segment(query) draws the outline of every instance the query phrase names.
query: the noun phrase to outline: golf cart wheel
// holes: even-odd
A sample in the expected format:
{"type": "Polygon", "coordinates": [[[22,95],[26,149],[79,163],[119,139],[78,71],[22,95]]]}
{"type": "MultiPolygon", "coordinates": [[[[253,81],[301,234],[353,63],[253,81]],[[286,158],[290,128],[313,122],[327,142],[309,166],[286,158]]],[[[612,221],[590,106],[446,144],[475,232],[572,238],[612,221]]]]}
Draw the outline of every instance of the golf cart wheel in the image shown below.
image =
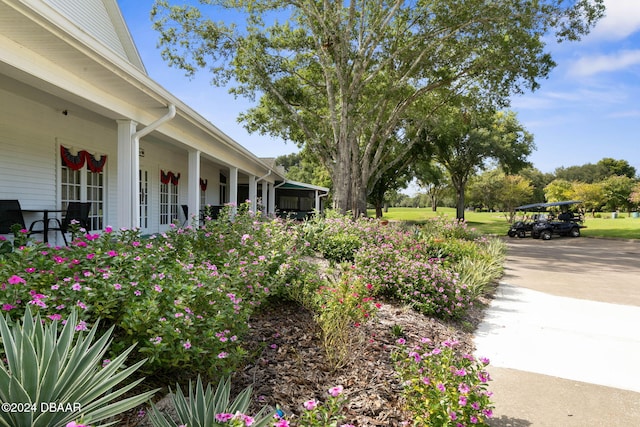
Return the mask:
{"type": "Polygon", "coordinates": [[[571,237],[580,237],[580,229],[577,227],[573,227],[570,231],[570,233],[569,233],[571,237]]]}
{"type": "Polygon", "coordinates": [[[540,237],[544,240],[549,240],[552,238],[552,234],[551,231],[547,230],[544,230],[540,232],[540,237]]]}
{"type": "Polygon", "coordinates": [[[525,238],[526,236],[526,232],[522,230],[517,231],[517,234],[516,234],[518,238],[525,238]]]}
{"type": "Polygon", "coordinates": [[[514,237],[516,236],[516,232],[512,230],[509,230],[508,232],[508,236],[513,238],[514,237]]]}

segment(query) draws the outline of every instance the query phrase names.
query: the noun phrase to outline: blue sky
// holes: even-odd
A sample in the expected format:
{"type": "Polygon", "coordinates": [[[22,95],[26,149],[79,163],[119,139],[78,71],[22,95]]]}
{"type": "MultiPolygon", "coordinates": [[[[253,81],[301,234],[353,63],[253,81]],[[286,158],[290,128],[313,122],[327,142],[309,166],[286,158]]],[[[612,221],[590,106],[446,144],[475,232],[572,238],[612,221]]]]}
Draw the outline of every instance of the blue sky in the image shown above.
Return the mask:
{"type": "MultiPolygon", "coordinates": [[[[607,15],[589,36],[578,42],[549,45],[557,66],[537,91],[513,98],[512,107],[521,122],[534,136],[537,149],[530,157],[534,166],[544,172],[552,172],[557,168],[596,162],[605,157],[626,160],[640,172],[640,0],[606,0],[607,15]]],[[[244,99],[235,99],[226,89],[212,86],[206,72],[200,72],[190,81],[182,71],[167,67],[156,47],[157,33],[152,29],[149,14],[153,0],[118,0],[121,9],[150,77],[197,111],[228,135],[260,157],[273,157],[298,151],[295,145],[255,134],[251,135],[236,121],[237,116],[251,105],[244,99]]]]}

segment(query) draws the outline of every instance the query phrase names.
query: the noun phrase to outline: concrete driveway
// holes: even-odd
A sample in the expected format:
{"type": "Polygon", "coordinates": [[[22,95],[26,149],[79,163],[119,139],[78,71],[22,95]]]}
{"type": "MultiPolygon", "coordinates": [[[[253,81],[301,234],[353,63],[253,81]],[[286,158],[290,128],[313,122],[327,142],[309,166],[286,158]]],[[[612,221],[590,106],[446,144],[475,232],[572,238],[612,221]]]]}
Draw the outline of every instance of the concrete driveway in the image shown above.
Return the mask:
{"type": "Polygon", "coordinates": [[[558,426],[640,426],[640,282],[640,242],[583,238],[558,238],[547,241],[528,239],[508,239],[508,254],[505,274],[475,336],[476,355],[490,357],[493,381],[490,385],[496,407],[495,416],[491,423],[494,427],[558,426]]]}

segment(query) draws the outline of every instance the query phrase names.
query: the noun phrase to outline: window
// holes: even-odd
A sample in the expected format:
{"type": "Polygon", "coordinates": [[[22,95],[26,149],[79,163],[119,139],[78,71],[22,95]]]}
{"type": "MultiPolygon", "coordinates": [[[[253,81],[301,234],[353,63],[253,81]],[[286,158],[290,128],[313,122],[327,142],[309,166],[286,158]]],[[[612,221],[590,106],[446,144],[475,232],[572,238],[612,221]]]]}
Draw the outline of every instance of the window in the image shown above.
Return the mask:
{"type": "Polygon", "coordinates": [[[178,195],[178,185],[180,174],[175,175],[173,172],[164,173],[164,171],[161,171],[160,198],[160,225],[167,225],[178,219],[179,208],[178,203],[179,198],[178,195]]]}
{"type": "Polygon", "coordinates": [[[227,201],[227,179],[225,175],[221,174],[220,175],[220,197],[219,204],[222,205],[226,203],[227,201]]]}
{"type": "Polygon", "coordinates": [[[149,216],[149,206],[148,202],[149,192],[149,171],[140,168],[139,173],[140,185],[139,189],[140,207],[140,227],[144,229],[148,228],[149,216]]]}
{"type": "Polygon", "coordinates": [[[102,230],[104,226],[105,181],[104,166],[106,164],[107,156],[100,156],[99,160],[90,153],[83,150],[74,155],[70,150],[61,145],[60,147],[62,164],[61,165],[61,209],[66,209],[69,202],[74,201],[80,201],[91,202],[91,210],[89,216],[89,224],[90,230],[102,230]]]}

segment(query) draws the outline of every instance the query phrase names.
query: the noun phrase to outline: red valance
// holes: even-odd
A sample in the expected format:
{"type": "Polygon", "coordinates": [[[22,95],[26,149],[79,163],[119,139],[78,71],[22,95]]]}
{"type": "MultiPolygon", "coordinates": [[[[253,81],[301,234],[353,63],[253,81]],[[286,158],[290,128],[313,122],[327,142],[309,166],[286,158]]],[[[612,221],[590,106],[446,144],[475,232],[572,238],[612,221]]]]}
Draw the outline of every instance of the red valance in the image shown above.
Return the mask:
{"type": "Polygon", "coordinates": [[[69,149],[61,145],[60,146],[60,153],[63,164],[72,170],[76,171],[82,169],[86,163],[89,170],[94,173],[101,173],[107,160],[107,155],[101,155],[98,161],[92,154],[85,150],[81,150],[74,156],[69,149]]]}
{"type": "Polygon", "coordinates": [[[208,185],[208,181],[207,179],[203,180],[204,179],[200,178],[200,187],[202,192],[206,191],[208,185]]]}
{"type": "Polygon", "coordinates": [[[172,184],[177,186],[180,178],[180,173],[177,174],[177,175],[170,171],[166,173],[162,170],[161,171],[161,175],[160,179],[163,184],[168,184],[170,181],[172,184]]]}

